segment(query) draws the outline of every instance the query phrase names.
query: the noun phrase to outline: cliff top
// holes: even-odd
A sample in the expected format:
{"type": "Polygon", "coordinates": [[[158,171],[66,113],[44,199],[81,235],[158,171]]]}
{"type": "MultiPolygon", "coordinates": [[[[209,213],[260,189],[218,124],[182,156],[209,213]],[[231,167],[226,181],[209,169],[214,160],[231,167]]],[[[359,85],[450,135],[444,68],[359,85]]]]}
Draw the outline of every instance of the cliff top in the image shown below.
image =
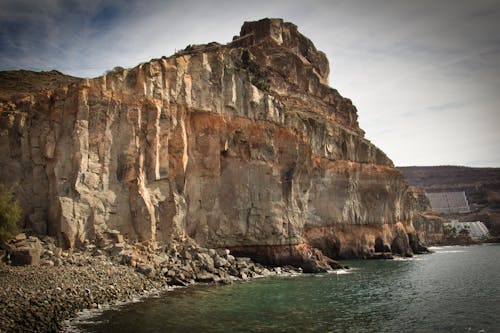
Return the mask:
{"type": "MultiPolygon", "coordinates": [[[[225,45],[215,42],[197,45],[189,45],[184,49],[175,53],[172,57],[211,51],[222,47],[235,48],[249,48],[255,46],[259,46],[291,51],[313,66],[324,84],[328,84],[329,68],[328,61],[324,53],[316,49],[312,41],[300,33],[296,25],[278,18],[265,18],[258,21],[247,21],[241,26],[240,36],[234,36],[232,41],[225,45]]],[[[35,93],[42,90],[53,89],[59,86],[70,84],[82,79],[64,74],[56,70],[38,72],[27,70],[11,70],[9,71],[0,71],[0,99],[7,100],[16,97],[23,97],[29,93],[35,93]]]]}
{"type": "Polygon", "coordinates": [[[10,71],[0,71],[0,100],[7,100],[21,97],[44,90],[53,89],[63,85],[67,85],[82,79],[67,75],[55,70],[37,72],[26,70],[14,70],[10,71]]]}
{"type": "MultiPolygon", "coordinates": [[[[335,89],[330,88],[328,84],[329,66],[326,55],[315,47],[311,40],[301,34],[296,25],[276,18],[267,18],[253,22],[243,22],[239,36],[234,37],[232,41],[224,45],[214,42],[201,45],[191,45],[169,57],[154,59],[129,69],[112,70],[101,76],[93,79],[107,78],[108,82],[115,80],[114,89],[125,82],[124,89],[144,91],[143,86],[136,86],[143,67],[160,65],[168,58],[175,67],[177,59],[184,58],[181,62],[190,62],[189,58],[205,54],[218,54],[229,59],[229,67],[246,72],[252,85],[262,92],[273,96],[291,110],[308,118],[317,118],[321,123],[325,120],[334,122],[356,135],[364,136],[364,132],[360,129],[357,120],[357,110],[350,100],[341,96],[335,89]]],[[[22,70],[16,71],[0,72],[0,102],[24,98],[44,90],[53,90],[58,87],[69,85],[83,79],[62,74],[58,71],[36,72],[22,70]]],[[[220,79],[212,74],[214,82],[220,79]]],[[[215,59],[221,59],[218,55],[215,59]]]]}
{"type": "Polygon", "coordinates": [[[273,48],[282,50],[291,51],[299,56],[306,62],[310,63],[315,69],[317,73],[321,78],[322,83],[327,84],[329,75],[329,64],[326,56],[322,51],[318,51],[311,40],[300,33],[296,25],[278,18],[265,18],[258,21],[245,21],[241,29],[239,36],[234,36],[232,41],[225,45],[214,42],[198,45],[189,45],[183,50],[178,52],[173,56],[178,56],[210,51],[221,47],[238,48],[236,47],[247,48],[258,46],[273,48]]]}
{"type": "Polygon", "coordinates": [[[261,43],[270,42],[278,46],[288,49],[301,56],[311,63],[321,77],[323,83],[327,83],[329,74],[329,65],[326,56],[323,52],[317,50],[311,40],[298,32],[297,26],[289,22],[285,22],[281,19],[271,19],[267,18],[258,21],[246,22],[242,26],[239,38],[233,39],[231,45],[235,45],[245,47],[249,47],[261,43]]]}

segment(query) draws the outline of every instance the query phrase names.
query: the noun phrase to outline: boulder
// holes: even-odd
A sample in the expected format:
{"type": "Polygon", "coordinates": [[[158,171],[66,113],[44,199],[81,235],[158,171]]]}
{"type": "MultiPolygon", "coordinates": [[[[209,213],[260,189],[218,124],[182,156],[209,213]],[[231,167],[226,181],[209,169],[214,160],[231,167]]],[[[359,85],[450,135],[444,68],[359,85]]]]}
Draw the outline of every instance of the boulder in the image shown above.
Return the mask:
{"type": "MultiPolygon", "coordinates": [[[[302,269],[304,273],[317,273],[326,272],[333,269],[344,268],[339,263],[323,254],[322,251],[307,244],[303,243],[304,244],[280,246],[262,246],[250,247],[232,248],[232,252],[238,255],[247,255],[252,258],[255,262],[271,266],[283,266],[288,265],[302,269]]],[[[253,264],[247,257],[238,257],[236,260],[236,266],[239,268],[251,268],[253,264]]]]}
{"type": "Polygon", "coordinates": [[[214,259],[208,254],[208,250],[206,253],[197,253],[197,259],[199,260],[200,264],[200,268],[204,269],[209,272],[212,272],[212,274],[215,270],[214,259]]]}
{"type": "Polygon", "coordinates": [[[216,256],[214,259],[214,264],[215,268],[227,267],[229,264],[228,260],[223,258],[219,256],[216,256]]]}
{"type": "Polygon", "coordinates": [[[177,277],[174,277],[169,284],[171,285],[178,286],[188,286],[189,284],[188,282],[181,279],[177,277]]]}
{"type": "Polygon", "coordinates": [[[135,255],[128,253],[127,254],[123,254],[121,258],[121,263],[135,268],[137,265],[138,259],[135,255]]]}
{"type": "Polygon", "coordinates": [[[208,272],[203,270],[196,274],[196,281],[198,282],[207,283],[214,282],[215,280],[214,274],[213,274],[210,272],[208,272]]]}
{"type": "Polygon", "coordinates": [[[13,265],[17,266],[30,265],[39,265],[40,263],[41,249],[37,247],[29,247],[19,247],[12,250],[10,254],[10,258],[13,265]]]}
{"type": "Polygon", "coordinates": [[[21,233],[17,234],[14,238],[14,241],[22,241],[27,239],[27,237],[25,233],[21,233]]]}
{"type": "Polygon", "coordinates": [[[123,243],[124,241],[124,237],[119,231],[115,230],[110,230],[112,231],[108,231],[107,234],[110,240],[115,243],[123,243]]]}
{"type": "Polygon", "coordinates": [[[392,259],[394,258],[392,252],[374,252],[370,258],[371,259],[392,259]]]}
{"type": "Polygon", "coordinates": [[[147,276],[153,276],[155,273],[153,266],[144,264],[138,264],[136,268],[136,269],[138,272],[147,276]]]}
{"type": "Polygon", "coordinates": [[[117,243],[111,245],[111,244],[104,248],[109,255],[114,256],[121,254],[124,249],[125,249],[125,245],[122,243],[117,243]]]}

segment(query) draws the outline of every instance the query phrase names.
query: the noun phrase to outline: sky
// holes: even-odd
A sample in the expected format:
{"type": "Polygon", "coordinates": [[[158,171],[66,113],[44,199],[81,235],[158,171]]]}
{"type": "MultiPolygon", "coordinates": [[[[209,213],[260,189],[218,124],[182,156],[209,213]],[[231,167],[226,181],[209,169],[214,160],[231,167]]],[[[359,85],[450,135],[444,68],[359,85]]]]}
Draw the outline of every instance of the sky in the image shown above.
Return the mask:
{"type": "Polygon", "coordinates": [[[67,74],[83,77],[96,77],[117,66],[131,67],[154,58],[168,56],[190,44],[214,42],[227,43],[239,32],[243,22],[269,17],[278,17],[297,25],[300,32],[312,40],[318,49],[325,52],[330,62],[330,84],[357,106],[360,126],[366,133],[366,137],[385,152],[397,166],[424,165],[462,165],[480,167],[500,167],[500,0],[344,0],[274,1],[200,0],[161,1],[131,0],[0,0],[0,70],[17,69],[46,70],[55,69],[67,74]]]}

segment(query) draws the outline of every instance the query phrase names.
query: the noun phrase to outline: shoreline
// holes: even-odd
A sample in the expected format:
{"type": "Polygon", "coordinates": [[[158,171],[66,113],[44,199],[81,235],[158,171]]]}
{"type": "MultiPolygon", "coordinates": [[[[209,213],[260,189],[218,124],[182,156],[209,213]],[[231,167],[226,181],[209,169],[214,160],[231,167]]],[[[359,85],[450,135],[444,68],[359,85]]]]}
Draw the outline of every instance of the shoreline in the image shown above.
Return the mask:
{"type": "MultiPolygon", "coordinates": [[[[79,311],[72,317],[67,319],[62,322],[62,329],[58,332],[69,333],[77,333],[81,332],[78,327],[79,324],[92,319],[100,315],[104,312],[111,309],[116,309],[121,306],[125,306],[132,303],[140,302],[149,298],[161,297],[166,294],[177,290],[178,289],[190,288],[198,286],[212,286],[223,285],[213,282],[196,282],[187,286],[168,286],[161,290],[148,290],[141,294],[126,300],[118,300],[113,303],[104,304],[102,307],[94,309],[83,309],[79,311]]],[[[283,273],[264,276],[257,276],[244,280],[240,279],[233,282],[236,283],[241,283],[250,282],[258,279],[276,277],[283,278],[300,276],[308,273],[296,272],[281,272],[283,273]]],[[[348,272],[342,269],[336,269],[338,270],[329,271],[322,274],[347,274],[348,272]],[[346,273],[339,273],[336,271],[342,271],[346,273]]]]}
{"type": "MultiPolygon", "coordinates": [[[[114,304],[107,304],[99,309],[85,309],[79,312],[73,317],[63,322],[63,330],[60,332],[69,333],[78,333],[83,332],[78,328],[79,323],[85,323],[85,321],[90,320],[99,316],[104,312],[113,308],[116,309],[131,303],[140,302],[145,299],[152,297],[161,297],[165,294],[179,289],[188,288],[204,285],[215,286],[218,284],[216,283],[197,282],[187,286],[177,286],[169,287],[163,290],[159,290],[149,291],[133,299],[123,301],[119,301],[114,304]]],[[[283,271],[278,274],[264,275],[255,276],[245,280],[240,279],[233,282],[237,283],[252,282],[252,281],[264,278],[281,278],[298,277],[311,274],[292,270],[290,271],[283,271]]],[[[331,275],[329,274],[337,275],[350,274],[356,272],[358,269],[348,266],[344,266],[344,268],[333,269],[320,273],[314,273],[311,275],[331,275]]],[[[432,250],[428,252],[417,254],[411,257],[407,257],[396,255],[390,258],[386,258],[386,260],[405,261],[422,260],[417,258],[420,256],[436,253],[432,250]]],[[[360,261],[373,260],[377,261],[381,258],[372,258],[368,259],[364,258],[355,258],[351,259],[346,259],[346,261],[360,261]]],[[[433,245],[428,248],[438,248],[449,247],[447,246],[435,246],[433,245]]],[[[338,262],[343,265],[343,261],[338,262]]],[[[279,269],[281,267],[275,267],[279,269]]]]}
{"type": "Polygon", "coordinates": [[[496,236],[481,240],[475,240],[468,238],[462,238],[446,239],[438,243],[431,245],[431,247],[434,246],[469,246],[473,245],[490,244],[495,244],[500,243],[500,237],[496,236]]]}
{"type": "Polygon", "coordinates": [[[58,332],[62,330],[64,320],[72,318],[80,311],[84,309],[97,309],[105,305],[113,305],[120,301],[130,300],[162,287],[161,282],[148,278],[128,267],[98,259],[85,266],[71,265],[58,267],[42,266],[32,266],[14,267],[3,265],[0,270],[0,281],[2,285],[2,294],[0,306],[0,332],[58,332]]]}
{"type": "MultiPolygon", "coordinates": [[[[214,284],[229,284],[254,278],[291,273],[301,273],[300,269],[289,267],[265,267],[246,258],[234,258],[228,250],[216,250],[199,247],[188,241],[173,243],[169,249],[148,242],[129,244],[118,238],[119,243],[104,241],[99,244],[87,244],[84,248],[71,252],[55,247],[50,239],[39,240],[35,237],[28,237],[17,241],[17,245],[24,248],[28,243],[35,248],[42,248],[38,265],[14,266],[1,261],[0,266],[0,333],[15,332],[64,332],[68,330],[68,323],[86,311],[100,310],[148,297],[171,290],[177,286],[185,287],[201,283],[214,284]]],[[[10,244],[15,249],[16,240],[10,244]]]]}
{"type": "MultiPolygon", "coordinates": [[[[57,267],[41,266],[22,266],[18,267],[1,264],[0,269],[1,298],[0,305],[0,332],[72,332],[72,321],[77,320],[80,316],[89,314],[93,316],[109,308],[126,304],[172,291],[178,288],[185,288],[203,284],[214,285],[222,283],[196,281],[184,286],[173,286],[168,284],[165,278],[154,276],[150,278],[130,267],[112,262],[109,258],[100,258],[87,266],[80,266],[76,265],[57,267]],[[91,267],[100,264],[99,268],[91,267]]],[[[244,279],[235,277],[232,282],[241,282],[269,276],[290,276],[303,274],[290,268],[277,267],[265,275],[256,275],[244,279]]]]}
{"type": "Polygon", "coordinates": [[[75,315],[67,319],[63,320],[61,324],[61,328],[58,332],[69,333],[78,333],[82,331],[78,327],[78,325],[98,316],[104,312],[111,309],[115,309],[125,305],[133,303],[140,302],[145,299],[153,297],[160,297],[160,295],[173,291],[179,288],[187,288],[191,286],[183,287],[174,287],[168,286],[161,290],[155,290],[157,289],[148,290],[134,297],[124,300],[117,300],[113,302],[105,304],[97,308],[91,309],[83,309],[76,312],[75,315]]]}
{"type": "Polygon", "coordinates": [[[146,242],[130,244],[115,236],[115,242],[107,240],[86,245],[81,249],[71,252],[55,248],[50,239],[38,240],[34,237],[27,238],[35,243],[40,242],[43,249],[39,265],[23,266],[13,266],[0,262],[0,333],[29,331],[38,332],[68,332],[75,331],[72,322],[82,316],[94,316],[111,307],[118,306],[171,291],[178,287],[185,287],[202,284],[230,284],[234,282],[270,276],[290,276],[302,274],[302,270],[291,266],[279,267],[266,267],[243,257],[233,257],[227,249],[208,249],[197,246],[191,241],[174,242],[167,248],[146,242]]]}

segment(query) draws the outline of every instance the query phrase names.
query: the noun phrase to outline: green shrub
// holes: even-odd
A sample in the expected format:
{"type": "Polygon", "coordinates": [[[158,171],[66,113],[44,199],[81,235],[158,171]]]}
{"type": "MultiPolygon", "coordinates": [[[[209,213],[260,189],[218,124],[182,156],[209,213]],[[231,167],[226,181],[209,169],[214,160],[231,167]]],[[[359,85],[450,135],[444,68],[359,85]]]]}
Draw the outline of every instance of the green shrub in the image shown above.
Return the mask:
{"type": "Polygon", "coordinates": [[[464,228],[459,231],[459,235],[463,237],[470,237],[470,230],[469,226],[466,225],[464,228]]]}
{"type": "Polygon", "coordinates": [[[17,224],[21,217],[21,210],[17,201],[9,190],[0,183],[0,243],[2,243],[14,236],[18,232],[17,224]]]}
{"type": "Polygon", "coordinates": [[[446,224],[443,228],[445,238],[452,239],[456,238],[457,236],[457,229],[454,227],[447,225],[446,224]]]}

